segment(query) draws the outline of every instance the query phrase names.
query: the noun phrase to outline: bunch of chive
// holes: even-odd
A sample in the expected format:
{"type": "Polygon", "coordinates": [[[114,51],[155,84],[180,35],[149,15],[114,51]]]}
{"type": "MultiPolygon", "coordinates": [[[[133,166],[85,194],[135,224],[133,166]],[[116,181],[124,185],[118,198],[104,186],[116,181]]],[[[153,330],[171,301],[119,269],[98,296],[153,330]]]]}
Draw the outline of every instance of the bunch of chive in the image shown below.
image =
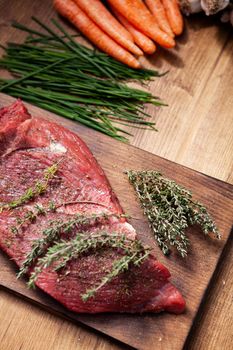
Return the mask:
{"type": "Polygon", "coordinates": [[[120,127],[120,124],[155,130],[155,124],[147,119],[151,116],[143,111],[144,103],[150,103],[157,106],[164,105],[159,98],[148,92],[130,87],[121,81],[126,80],[149,80],[155,76],[161,76],[157,71],[144,69],[135,70],[124,65],[105,54],[79,44],[56,20],[51,20],[59,34],[33,16],[32,20],[39,25],[42,31],[35,30],[16,23],[13,26],[30,34],[23,44],[9,43],[5,49],[5,54],[0,60],[0,68],[8,69],[17,79],[0,79],[0,91],[15,97],[20,97],[26,101],[67,118],[72,119],[121,141],[127,141],[127,137],[122,134],[130,134],[120,127]]]}

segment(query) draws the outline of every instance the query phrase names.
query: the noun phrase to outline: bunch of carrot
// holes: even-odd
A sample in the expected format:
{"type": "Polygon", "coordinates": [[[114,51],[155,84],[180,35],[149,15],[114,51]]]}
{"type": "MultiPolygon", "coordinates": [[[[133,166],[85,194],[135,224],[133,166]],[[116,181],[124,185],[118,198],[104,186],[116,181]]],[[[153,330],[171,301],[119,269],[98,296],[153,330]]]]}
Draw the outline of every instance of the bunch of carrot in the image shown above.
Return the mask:
{"type": "Polygon", "coordinates": [[[151,54],[156,51],[156,44],[166,48],[171,48],[175,46],[174,36],[182,33],[183,27],[183,20],[177,0],[106,0],[108,8],[103,4],[101,0],[54,0],[54,5],[57,11],[71,22],[75,26],[97,47],[111,56],[133,68],[140,68],[140,64],[137,58],[145,53],[151,54]]]}

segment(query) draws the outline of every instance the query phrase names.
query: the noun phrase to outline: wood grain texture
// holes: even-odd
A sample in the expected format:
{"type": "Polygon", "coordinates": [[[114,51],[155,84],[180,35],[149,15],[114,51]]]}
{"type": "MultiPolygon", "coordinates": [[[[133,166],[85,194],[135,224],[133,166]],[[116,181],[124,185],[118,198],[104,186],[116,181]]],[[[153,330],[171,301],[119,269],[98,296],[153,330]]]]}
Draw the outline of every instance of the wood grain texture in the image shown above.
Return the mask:
{"type": "MultiPolygon", "coordinates": [[[[233,113],[232,109],[233,97],[232,90],[233,72],[232,68],[233,58],[233,42],[229,28],[218,24],[216,19],[212,19],[200,16],[191,17],[186,27],[186,31],[178,41],[177,49],[168,52],[161,50],[146,62],[146,66],[156,67],[164,71],[170,69],[169,75],[150,84],[150,90],[159,95],[169,103],[169,107],[159,110],[155,108],[149,108],[153,120],[157,121],[158,133],[133,130],[135,136],[130,142],[136,146],[185,165],[220,179],[233,183],[233,164],[232,160],[233,140],[233,113]]],[[[47,349],[61,350],[66,349],[124,349],[125,346],[117,344],[91,332],[40,310],[0,290],[0,345],[5,350],[32,349],[39,350],[45,345],[47,349]]],[[[229,248],[222,263],[221,267],[208,295],[208,301],[202,306],[202,315],[185,348],[202,350],[223,349],[232,349],[232,326],[233,304],[232,300],[233,280],[232,274],[233,262],[232,249],[229,248]]],[[[10,21],[17,20],[29,25],[31,15],[35,14],[46,21],[54,14],[52,9],[51,2],[43,0],[39,2],[34,0],[15,1],[0,0],[0,42],[4,44],[7,40],[16,41],[22,40],[23,35],[10,27],[10,21]]]]}
{"type": "MultiPolygon", "coordinates": [[[[132,223],[142,240],[154,248],[155,255],[168,267],[172,274],[172,280],[182,293],[187,303],[186,313],[178,316],[166,313],[157,315],[121,315],[117,314],[95,315],[78,315],[70,312],[39,291],[32,291],[27,289],[23,281],[17,281],[15,277],[15,268],[2,253],[0,257],[0,285],[10,290],[26,297],[49,310],[65,316],[69,319],[83,323],[138,349],[149,350],[154,347],[158,350],[167,349],[178,350],[183,347],[210,280],[215,270],[225,244],[229,237],[232,227],[233,197],[233,186],[169,161],[147,152],[113,140],[104,135],[92,131],[71,121],[61,118],[32,106],[28,105],[29,111],[32,115],[56,121],[80,135],[90,148],[105,172],[126,213],[132,217],[132,223]],[[214,218],[223,236],[221,241],[217,241],[210,238],[204,238],[199,229],[195,227],[189,230],[192,244],[189,258],[185,261],[179,256],[174,254],[169,259],[162,256],[161,252],[155,244],[147,222],[135,197],[134,191],[130,185],[124,171],[131,169],[143,170],[150,168],[159,170],[166,176],[173,179],[195,193],[195,198],[206,206],[214,218]],[[176,338],[171,336],[176,328],[176,338]],[[115,159],[117,150],[118,157],[117,162],[115,159]]],[[[10,104],[14,99],[0,93],[0,106],[10,104]]]]}

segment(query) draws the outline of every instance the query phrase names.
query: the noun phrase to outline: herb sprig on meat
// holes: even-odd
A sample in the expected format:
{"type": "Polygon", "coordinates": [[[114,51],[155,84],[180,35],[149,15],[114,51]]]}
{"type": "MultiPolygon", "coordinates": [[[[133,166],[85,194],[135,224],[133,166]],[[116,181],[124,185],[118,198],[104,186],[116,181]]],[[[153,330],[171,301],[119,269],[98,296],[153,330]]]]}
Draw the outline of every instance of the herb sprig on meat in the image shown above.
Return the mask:
{"type": "Polygon", "coordinates": [[[108,214],[103,212],[103,213],[87,215],[77,214],[69,220],[64,221],[60,219],[51,221],[48,227],[45,228],[42,232],[42,237],[34,241],[32,245],[32,249],[27,255],[22,265],[18,274],[18,278],[27,273],[28,270],[38,257],[45,253],[49,245],[60,238],[61,234],[66,234],[71,233],[73,229],[80,227],[88,226],[92,226],[101,221],[102,223],[107,220],[108,221],[114,217],[118,219],[128,217],[124,214],[113,214],[115,213],[108,214]]]}
{"type": "Polygon", "coordinates": [[[14,209],[20,206],[37,197],[42,194],[47,190],[52,179],[55,177],[58,170],[58,163],[55,163],[49,167],[44,170],[44,174],[42,179],[37,180],[34,186],[28,188],[20,197],[16,199],[11,202],[2,204],[0,206],[0,212],[1,212],[5,209],[14,209]]]}
{"type": "Polygon", "coordinates": [[[58,271],[65,267],[70,260],[80,258],[83,254],[92,250],[97,251],[102,248],[122,249],[123,257],[114,261],[110,272],[102,278],[102,280],[92,288],[86,291],[82,296],[83,301],[87,301],[89,298],[94,296],[97,291],[121,273],[129,269],[130,265],[139,266],[148,256],[150,252],[150,248],[145,248],[139,240],[129,240],[123,235],[119,235],[118,233],[98,232],[100,233],[90,235],[78,233],[74,239],[67,241],[64,240],[57,242],[52,246],[48,248],[47,252],[43,257],[39,259],[34,270],[31,274],[28,284],[29,287],[34,287],[39,274],[46,268],[53,266],[54,271],[58,271]]]}

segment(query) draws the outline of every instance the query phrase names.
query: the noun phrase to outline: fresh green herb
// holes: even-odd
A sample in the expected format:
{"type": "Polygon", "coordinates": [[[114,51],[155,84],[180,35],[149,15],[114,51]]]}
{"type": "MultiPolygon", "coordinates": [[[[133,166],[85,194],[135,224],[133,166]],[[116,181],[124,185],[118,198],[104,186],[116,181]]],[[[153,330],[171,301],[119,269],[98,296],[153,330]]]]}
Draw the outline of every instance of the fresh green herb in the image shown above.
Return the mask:
{"type": "Polygon", "coordinates": [[[0,90],[15,97],[21,97],[26,101],[60,115],[74,120],[122,141],[127,141],[126,135],[130,135],[120,125],[127,125],[155,130],[155,123],[148,120],[149,116],[143,109],[145,103],[150,103],[157,106],[165,105],[160,99],[148,92],[127,86],[120,81],[128,79],[148,80],[156,76],[160,76],[158,72],[150,70],[135,70],[124,65],[105,54],[88,48],[75,41],[73,36],[67,33],[58,22],[52,21],[59,34],[35,18],[33,19],[43,31],[38,31],[19,24],[14,24],[15,27],[30,34],[23,44],[9,43],[5,50],[5,55],[0,60],[0,67],[8,69],[16,78],[8,80],[0,79],[0,90]]]}
{"type": "MultiPolygon", "coordinates": [[[[53,28],[47,26],[36,18],[32,17],[33,21],[37,23],[40,28],[44,29],[44,32],[39,31],[25,26],[19,23],[14,22],[12,26],[29,34],[29,37],[26,39],[25,44],[30,45],[34,48],[36,43],[47,45],[51,42],[53,43],[51,55],[57,55],[58,58],[65,58],[70,57],[67,53],[75,53],[79,61],[77,59],[78,68],[80,70],[99,77],[104,78],[127,80],[139,80],[141,81],[150,80],[154,77],[160,77],[167,73],[159,73],[158,71],[147,69],[133,69],[117,61],[106,54],[97,50],[94,50],[83,45],[74,40],[75,37],[81,35],[71,35],[65,31],[61,24],[54,20],[51,21],[59,30],[62,34],[61,36],[51,29],[53,28]],[[57,52],[53,49],[57,48],[57,52]]],[[[40,51],[40,46],[35,47],[40,51]]],[[[74,64],[70,67],[74,70],[74,64]]],[[[52,61],[52,56],[50,58],[52,61]]]]}
{"type": "MultiPolygon", "coordinates": [[[[51,180],[54,178],[58,170],[58,163],[56,163],[46,169],[45,169],[43,178],[42,180],[38,180],[33,187],[28,188],[24,194],[17,199],[9,203],[2,204],[0,207],[0,212],[5,209],[13,209],[18,207],[22,205],[44,193],[47,189],[51,180]]],[[[33,216],[33,213],[29,214],[33,216]]]]}
{"type": "Polygon", "coordinates": [[[50,211],[55,211],[56,209],[56,207],[54,207],[54,202],[50,202],[50,203],[47,209],[41,204],[35,204],[33,210],[25,210],[22,217],[16,217],[16,221],[17,225],[16,226],[12,226],[11,229],[12,233],[17,234],[18,234],[20,230],[26,223],[30,223],[34,222],[37,218],[38,216],[45,215],[50,211]],[[52,208],[51,206],[52,204],[52,208]]]}
{"type": "Polygon", "coordinates": [[[160,172],[152,171],[128,171],[127,174],[130,182],[136,191],[145,214],[148,219],[156,240],[163,253],[166,255],[170,253],[169,247],[174,246],[182,257],[186,256],[188,251],[189,241],[184,231],[188,226],[198,224],[206,235],[211,232],[220,240],[220,236],[217,227],[204,206],[198,202],[192,199],[192,195],[190,191],[177,184],[173,181],[163,177],[160,172]]]}
{"type": "Polygon", "coordinates": [[[80,214],[75,215],[72,219],[65,221],[59,220],[55,220],[51,221],[49,227],[45,228],[42,232],[42,237],[34,241],[32,245],[32,249],[27,255],[22,265],[18,274],[18,278],[27,273],[29,268],[34,262],[38,257],[44,254],[50,243],[51,243],[55,240],[59,239],[62,233],[70,233],[74,228],[83,227],[87,225],[92,225],[101,220],[101,222],[108,220],[112,217],[122,218],[123,217],[128,217],[124,214],[113,214],[101,213],[99,214],[93,214],[88,216],[80,214]]]}
{"type": "Polygon", "coordinates": [[[60,207],[69,205],[80,204],[92,204],[105,207],[104,206],[103,204],[92,201],[72,201],[64,202],[56,205],[54,201],[50,201],[48,206],[45,207],[41,204],[35,204],[33,209],[31,210],[25,210],[25,211],[22,217],[16,217],[16,221],[17,225],[16,226],[12,226],[11,229],[12,233],[17,234],[18,234],[20,230],[25,224],[33,222],[37,219],[37,217],[42,215],[46,215],[50,212],[56,212],[56,210],[60,207]]]}
{"type": "Polygon", "coordinates": [[[10,248],[12,243],[11,240],[7,239],[4,240],[4,245],[8,248],[10,248]]]}
{"type": "Polygon", "coordinates": [[[74,239],[69,241],[63,241],[56,243],[48,249],[46,255],[39,259],[33,273],[30,276],[28,284],[29,287],[34,287],[36,279],[41,272],[52,265],[55,271],[58,271],[66,266],[69,261],[79,258],[82,254],[94,249],[95,251],[100,249],[103,247],[108,247],[116,249],[122,249],[124,256],[113,263],[111,271],[95,286],[91,289],[86,291],[86,292],[82,297],[83,301],[87,301],[89,298],[94,296],[97,291],[121,273],[129,269],[131,263],[132,265],[138,266],[147,258],[150,252],[149,248],[145,248],[139,240],[128,240],[124,235],[120,235],[116,233],[98,232],[100,233],[89,235],[78,233],[74,239]]]}

